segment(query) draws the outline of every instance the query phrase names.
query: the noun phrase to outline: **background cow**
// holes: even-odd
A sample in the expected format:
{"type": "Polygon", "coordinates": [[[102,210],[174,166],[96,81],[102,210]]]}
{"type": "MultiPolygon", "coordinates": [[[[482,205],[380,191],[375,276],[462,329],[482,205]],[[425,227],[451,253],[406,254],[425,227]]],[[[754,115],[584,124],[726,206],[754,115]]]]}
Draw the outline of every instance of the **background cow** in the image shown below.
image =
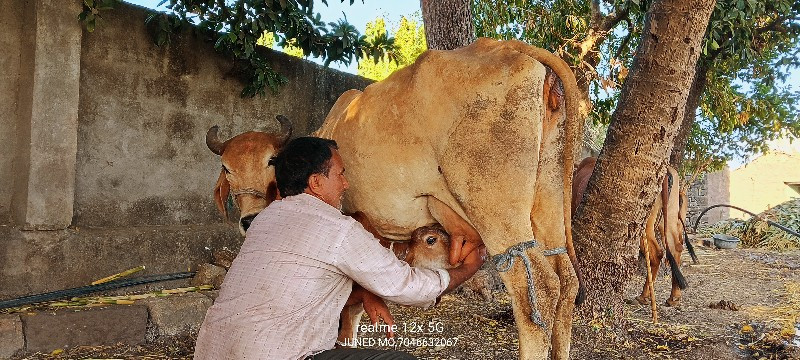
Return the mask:
{"type": "MultiPolygon", "coordinates": [[[[693,248],[684,235],[685,227],[683,220],[686,218],[687,206],[686,194],[680,188],[680,180],[675,169],[667,166],[669,175],[664,178],[662,190],[649,211],[646,221],[645,234],[640,240],[640,255],[644,257],[645,240],[649,245],[649,259],[645,259],[645,266],[651,266],[651,273],[655,276],[665,255],[670,267],[672,279],[672,285],[671,296],[667,299],[666,304],[672,307],[679,302],[681,295],[681,290],[687,287],[686,281],[680,270],[680,260],[684,242],[689,250],[690,255],[695,259],[693,248]],[[663,247],[656,236],[656,226],[658,226],[663,240],[663,247]]],[[[575,213],[585,191],[596,163],[596,157],[584,158],[574,173],[572,199],[572,212],[575,213]]],[[[636,297],[637,301],[642,304],[650,304],[649,290],[652,285],[650,279],[646,278],[642,293],[636,297]]]]}
{"type": "Polygon", "coordinates": [[[570,235],[569,223],[573,149],[576,141],[578,101],[574,77],[565,63],[552,54],[517,41],[498,41],[480,39],[469,46],[451,51],[426,51],[415,63],[366,88],[364,92],[350,90],[341,96],[315,135],[336,140],[345,163],[350,187],[344,198],[345,208],[364,212],[380,234],[391,239],[408,239],[415,228],[440,222],[452,239],[450,263],[454,264],[466,255],[461,246],[472,249],[483,240],[491,254],[500,255],[519,243],[537,240],[537,246],[520,251],[530,258],[532,279],[528,279],[523,260],[500,274],[511,296],[516,322],[520,332],[520,355],[521,359],[565,358],[569,356],[572,311],[577,290],[577,281],[568,256],[561,254],[546,257],[543,251],[567,246],[570,235]],[[544,65],[549,66],[564,83],[566,104],[562,100],[558,87],[547,81],[544,65]],[[529,292],[529,280],[535,289],[529,292]]]}
{"type": "Polygon", "coordinates": [[[209,129],[206,136],[206,143],[209,149],[216,154],[221,156],[222,168],[217,182],[214,189],[214,199],[218,209],[226,220],[228,219],[228,199],[230,195],[241,213],[238,225],[240,232],[243,236],[255,216],[269,204],[276,199],[278,194],[275,179],[274,168],[267,163],[275,155],[291,136],[292,128],[291,122],[285,116],[279,115],[275,117],[280,122],[280,132],[275,134],[253,131],[242,133],[222,143],[218,137],[218,126],[214,126],[209,129]]]}

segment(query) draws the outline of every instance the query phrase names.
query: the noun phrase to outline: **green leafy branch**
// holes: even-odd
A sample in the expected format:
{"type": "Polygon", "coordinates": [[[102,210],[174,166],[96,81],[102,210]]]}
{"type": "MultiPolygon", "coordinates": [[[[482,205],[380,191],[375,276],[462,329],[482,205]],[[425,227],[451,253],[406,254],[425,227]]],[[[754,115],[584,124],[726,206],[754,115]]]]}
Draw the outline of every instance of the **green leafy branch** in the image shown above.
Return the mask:
{"type": "Polygon", "coordinates": [[[119,0],[83,0],[82,7],[82,11],[78,16],[78,20],[84,25],[88,32],[93,32],[98,24],[103,20],[100,14],[101,11],[113,9],[119,2],[119,0]]]}

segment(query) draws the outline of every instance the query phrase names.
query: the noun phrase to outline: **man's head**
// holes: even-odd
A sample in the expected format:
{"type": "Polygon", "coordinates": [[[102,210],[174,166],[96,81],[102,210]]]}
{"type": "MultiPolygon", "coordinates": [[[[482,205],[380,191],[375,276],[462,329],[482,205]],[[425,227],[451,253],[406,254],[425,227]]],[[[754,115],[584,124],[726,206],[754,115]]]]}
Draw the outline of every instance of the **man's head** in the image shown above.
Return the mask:
{"type": "Polygon", "coordinates": [[[341,198],[348,185],[344,175],[344,166],[335,141],[331,140],[313,137],[300,137],[291,141],[269,162],[275,166],[275,172],[278,191],[282,197],[293,196],[304,192],[319,198],[325,202],[337,208],[341,208],[341,198]]]}

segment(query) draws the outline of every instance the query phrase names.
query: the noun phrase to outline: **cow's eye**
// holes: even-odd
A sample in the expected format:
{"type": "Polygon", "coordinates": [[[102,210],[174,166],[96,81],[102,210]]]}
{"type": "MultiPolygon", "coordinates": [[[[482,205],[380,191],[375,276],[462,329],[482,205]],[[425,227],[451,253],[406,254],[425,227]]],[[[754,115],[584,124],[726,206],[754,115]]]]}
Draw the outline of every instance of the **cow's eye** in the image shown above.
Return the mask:
{"type": "Polygon", "coordinates": [[[432,245],[436,242],[436,238],[434,236],[430,236],[426,238],[426,242],[428,245],[432,245]]]}

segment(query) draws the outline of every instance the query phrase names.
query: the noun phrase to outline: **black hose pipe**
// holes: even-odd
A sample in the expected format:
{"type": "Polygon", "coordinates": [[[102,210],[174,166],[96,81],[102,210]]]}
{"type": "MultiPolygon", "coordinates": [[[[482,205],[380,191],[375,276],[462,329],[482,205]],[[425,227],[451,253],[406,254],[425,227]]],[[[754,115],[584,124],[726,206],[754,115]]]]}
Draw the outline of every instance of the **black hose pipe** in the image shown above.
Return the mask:
{"type": "MultiPolygon", "coordinates": [[[[758,215],[743,209],[739,207],[725,204],[718,204],[709,207],[703,210],[698,217],[695,223],[693,229],[695,233],[699,223],[702,216],[708,211],[714,208],[719,207],[726,207],[733,208],[748,214],[754,217],[758,215]]],[[[770,220],[763,219],[765,222],[799,238],[800,238],[800,233],[797,232],[782,225],[776,223],[770,220]]]]}
{"type": "Polygon", "coordinates": [[[46,293],[31,295],[8,300],[0,301],[0,309],[20,306],[24,305],[73,297],[90,293],[121,288],[150,283],[188,278],[193,277],[196,272],[183,272],[179,273],[154,275],[128,279],[123,279],[111,281],[105,283],[55,291],[46,293]]]}

